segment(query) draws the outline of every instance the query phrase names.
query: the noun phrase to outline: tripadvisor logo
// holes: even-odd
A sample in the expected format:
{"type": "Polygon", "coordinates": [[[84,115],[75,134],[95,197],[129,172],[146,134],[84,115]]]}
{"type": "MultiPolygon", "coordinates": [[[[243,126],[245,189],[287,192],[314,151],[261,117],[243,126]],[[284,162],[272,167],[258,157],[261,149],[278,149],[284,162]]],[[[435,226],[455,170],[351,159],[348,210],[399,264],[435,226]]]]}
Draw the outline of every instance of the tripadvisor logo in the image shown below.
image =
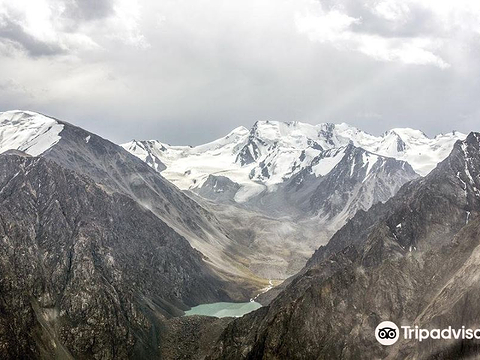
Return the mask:
{"type": "MultiPolygon", "coordinates": [[[[455,329],[450,326],[448,328],[440,329],[429,329],[419,328],[419,326],[401,326],[403,338],[409,340],[413,339],[421,342],[426,339],[441,340],[459,339],[468,340],[477,339],[475,340],[480,340],[480,329],[470,329],[463,326],[459,329],[455,329]]],[[[380,344],[388,346],[396,343],[400,336],[400,331],[397,325],[390,321],[383,321],[375,328],[375,337],[380,344]]]]}
{"type": "Polygon", "coordinates": [[[396,324],[390,321],[383,321],[376,327],[375,332],[375,336],[378,342],[382,344],[387,346],[395,344],[399,338],[400,333],[398,328],[396,324]]]}

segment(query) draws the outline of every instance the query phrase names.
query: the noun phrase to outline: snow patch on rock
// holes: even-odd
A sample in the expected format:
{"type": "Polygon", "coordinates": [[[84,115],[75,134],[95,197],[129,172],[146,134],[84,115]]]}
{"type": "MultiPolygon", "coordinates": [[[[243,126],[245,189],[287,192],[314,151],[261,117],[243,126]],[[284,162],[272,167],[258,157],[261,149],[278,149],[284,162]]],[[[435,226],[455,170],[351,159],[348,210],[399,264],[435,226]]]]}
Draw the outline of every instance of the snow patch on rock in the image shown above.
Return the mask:
{"type": "Polygon", "coordinates": [[[35,156],[40,155],[57,143],[61,138],[60,134],[64,126],[55,120],[46,116],[34,112],[26,111],[8,111],[0,113],[0,153],[13,149],[22,151],[30,155],[35,156]]]}

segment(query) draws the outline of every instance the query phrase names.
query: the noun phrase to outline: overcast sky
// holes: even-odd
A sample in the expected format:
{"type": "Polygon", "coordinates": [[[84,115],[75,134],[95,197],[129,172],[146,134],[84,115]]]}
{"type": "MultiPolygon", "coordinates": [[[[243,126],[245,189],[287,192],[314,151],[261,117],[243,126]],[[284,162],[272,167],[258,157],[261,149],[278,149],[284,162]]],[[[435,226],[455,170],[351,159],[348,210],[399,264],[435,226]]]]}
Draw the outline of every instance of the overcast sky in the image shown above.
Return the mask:
{"type": "Polygon", "coordinates": [[[480,1],[476,0],[320,0],[0,0],[0,110],[23,109],[42,112],[73,123],[117,142],[125,142],[133,139],[156,139],[173,144],[199,144],[222,136],[240,124],[249,127],[257,120],[301,121],[310,123],[347,122],[377,135],[392,127],[414,127],[431,135],[456,129],[461,131],[480,130],[480,1]]]}

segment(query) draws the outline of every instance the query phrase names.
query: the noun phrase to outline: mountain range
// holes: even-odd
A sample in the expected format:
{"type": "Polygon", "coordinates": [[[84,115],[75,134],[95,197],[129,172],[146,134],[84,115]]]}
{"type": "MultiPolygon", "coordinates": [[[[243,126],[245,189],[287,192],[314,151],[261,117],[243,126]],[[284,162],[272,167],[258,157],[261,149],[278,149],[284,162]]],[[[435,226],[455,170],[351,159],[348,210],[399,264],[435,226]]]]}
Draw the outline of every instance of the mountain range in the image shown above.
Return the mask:
{"type": "MultiPolygon", "coordinates": [[[[148,164],[181,189],[198,194],[201,198],[213,201],[218,209],[221,203],[237,209],[243,209],[276,219],[294,220],[285,234],[282,247],[288,250],[275,249],[272,256],[259,259],[264,266],[250,266],[259,276],[283,279],[298,272],[315,249],[323,244],[359,210],[368,210],[373,204],[386,201],[397,192],[402,185],[420,176],[425,175],[450,153],[454,142],[467,136],[455,131],[430,138],[420,131],[411,129],[393,129],[380,136],[374,136],[346,124],[328,124],[313,125],[297,122],[284,123],[272,121],[259,121],[249,130],[243,127],[237,128],[224,137],[209,143],[197,146],[171,146],[155,140],[130,142],[121,146],[148,164]],[[275,271],[279,263],[284,265],[275,271]]],[[[271,254],[271,246],[265,242],[261,233],[254,242],[262,253],[271,254]]],[[[227,211],[216,209],[219,216],[227,211]]]]}
{"type": "Polygon", "coordinates": [[[451,132],[431,138],[414,129],[393,129],[377,137],[345,124],[311,124],[259,121],[250,129],[239,127],[221,139],[199,146],[171,146],[155,140],[130,142],[121,146],[61,120],[29,111],[0,112],[0,354],[3,359],[48,358],[287,359],[457,358],[477,354],[479,347],[475,342],[401,341],[391,348],[382,347],[372,335],[377,324],[386,319],[402,324],[433,328],[445,325],[477,327],[478,263],[480,196],[480,134],[451,132]],[[266,306],[237,319],[181,315],[193,305],[223,301],[247,301],[253,297],[266,306]],[[263,290],[272,280],[285,281],[270,291],[263,290]]]}

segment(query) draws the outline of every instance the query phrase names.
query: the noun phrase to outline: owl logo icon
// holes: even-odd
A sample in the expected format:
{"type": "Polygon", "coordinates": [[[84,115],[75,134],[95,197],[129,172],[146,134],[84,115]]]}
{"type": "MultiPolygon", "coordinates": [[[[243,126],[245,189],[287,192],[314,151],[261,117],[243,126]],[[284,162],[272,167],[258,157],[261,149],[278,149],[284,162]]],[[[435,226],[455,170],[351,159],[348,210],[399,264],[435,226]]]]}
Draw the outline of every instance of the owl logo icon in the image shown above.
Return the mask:
{"type": "Polygon", "coordinates": [[[386,346],[392,345],[398,341],[399,335],[399,330],[398,326],[394,323],[390,321],[384,321],[377,326],[375,330],[375,336],[378,342],[386,346]]]}

